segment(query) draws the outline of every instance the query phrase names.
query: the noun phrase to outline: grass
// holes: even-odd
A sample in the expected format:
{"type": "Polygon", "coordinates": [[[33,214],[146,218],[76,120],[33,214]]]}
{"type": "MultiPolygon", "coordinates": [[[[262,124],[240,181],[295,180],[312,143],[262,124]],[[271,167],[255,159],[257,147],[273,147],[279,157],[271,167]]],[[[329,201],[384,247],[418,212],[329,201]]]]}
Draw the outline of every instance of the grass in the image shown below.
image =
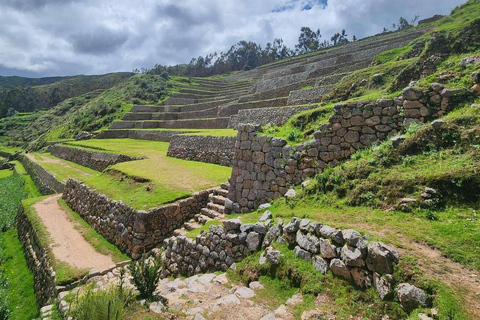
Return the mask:
{"type": "Polygon", "coordinates": [[[13,224],[16,215],[18,210],[18,207],[21,201],[26,195],[24,188],[24,182],[21,176],[17,174],[13,175],[10,174],[10,176],[6,176],[0,179],[0,229],[4,231],[10,228],[13,224]]]}
{"type": "Polygon", "coordinates": [[[13,172],[12,170],[6,169],[4,170],[0,170],[0,179],[1,179],[12,176],[13,172]]]}
{"type": "Polygon", "coordinates": [[[59,180],[65,181],[69,178],[74,178],[83,181],[88,185],[104,193],[112,199],[121,200],[137,209],[148,209],[189,196],[195,192],[214,187],[227,180],[230,175],[231,168],[199,162],[189,161],[167,157],[168,143],[151,141],[123,139],[103,140],[93,140],[71,143],[69,145],[131,155],[147,158],[143,160],[121,163],[110,167],[106,172],[102,173],[83,167],[71,162],[56,158],[48,154],[35,154],[36,161],[50,172],[56,175],[59,180]]]}
{"type": "Polygon", "coordinates": [[[87,242],[88,242],[99,252],[104,255],[110,256],[115,263],[125,261],[130,259],[127,255],[123,253],[114,245],[109,242],[104,238],[75,212],[67,205],[63,199],[59,199],[59,203],[62,209],[69,213],[69,220],[73,222],[75,229],[79,231],[87,242]]]}
{"type": "Polygon", "coordinates": [[[11,311],[9,319],[17,319],[19,320],[36,318],[38,314],[38,308],[34,290],[34,283],[33,276],[27,266],[23,253],[22,247],[18,239],[18,235],[16,229],[11,229],[6,232],[0,233],[0,255],[1,259],[0,268],[0,274],[7,279],[8,283],[7,295],[8,307],[11,311]]]}

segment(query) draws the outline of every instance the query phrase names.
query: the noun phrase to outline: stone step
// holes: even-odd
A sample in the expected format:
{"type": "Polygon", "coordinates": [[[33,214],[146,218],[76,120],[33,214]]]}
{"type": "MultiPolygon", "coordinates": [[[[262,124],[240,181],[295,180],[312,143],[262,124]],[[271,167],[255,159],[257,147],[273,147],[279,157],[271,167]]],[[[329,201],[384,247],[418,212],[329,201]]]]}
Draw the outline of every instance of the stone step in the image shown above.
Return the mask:
{"type": "Polygon", "coordinates": [[[192,119],[213,118],[217,116],[218,108],[214,106],[213,108],[202,110],[197,111],[183,112],[180,110],[177,112],[134,112],[126,113],[122,119],[122,120],[129,121],[152,120],[183,120],[192,119]]]}
{"type": "Polygon", "coordinates": [[[184,88],[180,88],[180,93],[183,94],[189,94],[198,95],[204,97],[208,96],[213,97],[225,95],[229,95],[244,94],[248,91],[248,88],[235,88],[219,90],[208,90],[200,87],[196,88],[195,89],[190,87],[188,88],[182,87],[184,88]]]}
{"type": "Polygon", "coordinates": [[[268,99],[259,101],[245,102],[241,103],[229,104],[224,106],[220,106],[218,113],[219,116],[229,116],[237,114],[239,110],[248,109],[266,108],[273,107],[278,107],[285,106],[288,100],[288,96],[283,96],[285,97],[280,97],[272,99],[268,99]]]}
{"type": "Polygon", "coordinates": [[[201,225],[195,222],[188,222],[184,223],[184,226],[185,230],[190,231],[194,230],[200,227],[201,227],[201,225]]]}
{"type": "Polygon", "coordinates": [[[215,189],[214,191],[214,195],[219,195],[225,197],[225,198],[228,197],[228,189],[218,188],[220,189],[215,189]]]}
{"type": "Polygon", "coordinates": [[[218,217],[219,217],[219,213],[214,211],[207,208],[203,208],[200,210],[201,214],[202,214],[210,218],[214,219],[218,217]]]}
{"type": "Polygon", "coordinates": [[[224,206],[226,198],[222,196],[210,194],[209,198],[213,203],[218,204],[224,206]]]}
{"type": "Polygon", "coordinates": [[[228,191],[228,190],[230,186],[229,182],[224,182],[226,183],[222,183],[220,187],[223,189],[228,191]]]}
{"type": "Polygon", "coordinates": [[[207,222],[212,220],[213,219],[202,214],[198,214],[196,215],[195,216],[195,220],[199,223],[203,225],[205,225],[207,222]]]}
{"type": "Polygon", "coordinates": [[[221,214],[224,214],[225,212],[225,207],[222,205],[216,204],[211,202],[207,204],[207,208],[211,210],[215,211],[221,214]]]}

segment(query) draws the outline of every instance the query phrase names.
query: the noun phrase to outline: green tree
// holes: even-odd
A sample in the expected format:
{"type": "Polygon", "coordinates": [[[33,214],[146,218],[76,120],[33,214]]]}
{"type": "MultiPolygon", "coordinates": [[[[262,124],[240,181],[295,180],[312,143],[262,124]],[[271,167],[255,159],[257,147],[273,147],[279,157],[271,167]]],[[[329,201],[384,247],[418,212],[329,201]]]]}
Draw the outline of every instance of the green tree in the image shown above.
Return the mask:
{"type": "Polygon", "coordinates": [[[320,49],[320,37],[321,39],[320,28],[315,31],[312,30],[308,27],[302,27],[300,31],[301,31],[300,35],[298,39],[298,43],[295,47],[298,54],[302,54],[314,51],[320,49]]]}

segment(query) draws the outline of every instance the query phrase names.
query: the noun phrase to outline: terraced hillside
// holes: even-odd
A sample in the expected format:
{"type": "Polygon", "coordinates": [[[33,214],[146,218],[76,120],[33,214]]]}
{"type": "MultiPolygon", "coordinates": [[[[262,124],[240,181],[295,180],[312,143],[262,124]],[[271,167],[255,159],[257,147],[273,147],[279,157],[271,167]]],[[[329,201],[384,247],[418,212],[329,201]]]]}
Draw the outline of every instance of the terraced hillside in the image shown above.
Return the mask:
{"type": "Polygon", "coordinates": [[[247,122],[282,125],[294,114],[317,106],[325,94],[329,92],[338,81],[352,72],[370,66],[375,56],[385,51],[405,46],[428,30],[416,27],[416,29],[376,36],[343,46],[319,51],[312,54],[297,57],[244,72],[240,72],[221,78],[191,78],[192,84],[179,86],[179,93],[174,93],[169,99],[157,105],[134,105],[130,112],[124,115],[122,120],[113,123],[108,130],[102,132],[97,138],[127,138],[169,141],[173,135],[187,132],[193,129],[214,129],[235,128],[238,123],[247,122]]]}

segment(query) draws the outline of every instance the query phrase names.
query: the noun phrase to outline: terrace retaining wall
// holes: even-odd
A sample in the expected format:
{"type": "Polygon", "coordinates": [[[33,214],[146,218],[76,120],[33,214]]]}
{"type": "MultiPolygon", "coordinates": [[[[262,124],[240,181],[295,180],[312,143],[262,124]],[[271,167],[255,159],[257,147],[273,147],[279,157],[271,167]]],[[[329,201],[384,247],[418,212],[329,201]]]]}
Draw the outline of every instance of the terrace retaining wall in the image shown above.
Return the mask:
{"type": "Polygon", "coordinates": [[[233,151],[235,144],[236,137],[223,137],[201,136],[178,135],[173,137],[170,142],[167,155],[181,159],[197,161],[222,165],[225,166],[232,166],[233,155],[233,151]]]}
{"type": "Polygon", "coordinates": [[[401,96],[394,99],[380,99],[375,102],[355,102],[336,105],[334,115],[314,133],[315,139],[295,146],[288,146],[286,140],[267,136],[259,136],[256,131],[258,126],[239,124],[231,177],[226,209],[238,212],[246,212],[285,194],[291,185],[298,185],[305,179],[319,173],[328,165],[336,165],[357,151],[396,134],[414,122],[422,123],[443,115],[457,96],[465,94],[464,89],[445,89],[439,84],[432,84],[432,88],[424,92],[415,88],[406,88],[401,96]]]}
{"type": "Polygon", "coordinates": [[[222,226],[210,226],[210,230],[199,235],[193,240],[183,236],[173,237],[165,240],[166,249],[163,258],[164,264],[163,277],[174,276],[191,276],[195,274],[211,272],[233,268],[234,263],[242,260],[249,254],[266,248],[260,259],[259,264],[270,263],[274,265],[279,262],[281,253],[269,246],[276,242],[286,244],[293,249],[297,257],[311,262],[318,272],[325,274],[330,270],[335,275],[351,281],[361,288],[376,287],[379,296],[383,299],[392,292],[393,284],[392,274],[399,258],[396,250],[382,243],[368,241],[368,236],[363,236],[358,232],[352,229],[340,230],[315,222],[306,219],[292,218],[291,222],[285,225],[281,222],[277,225],[273,225],[269,219],[271,215],[267,211],[261,222],[254,224],[242,224],[239,219],[235,219],[224,221],[222,226]]]}
{"type": "Polygon", "coordinates": [[[240,110],[238,115],[231,116],[228,127],[231,128],[235,128],[241,123],[245,123],[263,125],[275,125],[280,126],[286,123],[290,117],[302,111],[314,108],[317,105],[310,105],[312,106],[290,107],[282,107],[270,108],[252,109],[240,110]]]}
{"type": "Polygon", "coordinates": [[[29,174],[39,190],[43,195],[62,193],[65,187],[65,184],[57,179],[55,175],[51,174],[38,164],[31,160],[25,155],[18,155],[18,160],[21,162],[28,174],[29,174]]]}
{"type": "Polygon", "coordinates": [[[50,153],[55,156],[78,164],[98,171],[103,171],[108,167],[115,164],[128,161],[140,160],[142,158],[130,156],[122,154],[118,154],[101,152],[72,147],[55,145],[50,147],[49,150],[50,153]]]}
{"type": "Polygon", "coordinates": [[[27,265],[34,277],[34,288],[37,300],[40,307],[47,305],[53,301],[57,297],[56,280],[56,274],[53,269],[45,249],[41,244],[38,237],[37,232],[28,217],[23,206],[20,206],[16,219],[16,227],[18,231],[19,240],[22,245],[27,265]]]}
{"type": "Polygon", "coordinates": [[[158,130],[105,130],[100,133],[95,137],[98,139],[123,139],[128,138],[132,139],[149,140],[156,141],[169,142],[174,135],[185,133],[189,133],[192,131],[182,131],[164,130],[166,131],[158,130]]]}
{"type": "Polygon", "coordinates": [[[207,204],[209,195],[214,190],[205,190],[194,194],[188,198],[147,211],[136,210],[121,201],[110,200],[107,196],[101,194],[78,181],[69,179],[63,193],[63,198],[69,206],[96,230],[108,240],[135,259],[139,258],[142,254],[158,245],[176,229],[192,218],[207,204]]]}

